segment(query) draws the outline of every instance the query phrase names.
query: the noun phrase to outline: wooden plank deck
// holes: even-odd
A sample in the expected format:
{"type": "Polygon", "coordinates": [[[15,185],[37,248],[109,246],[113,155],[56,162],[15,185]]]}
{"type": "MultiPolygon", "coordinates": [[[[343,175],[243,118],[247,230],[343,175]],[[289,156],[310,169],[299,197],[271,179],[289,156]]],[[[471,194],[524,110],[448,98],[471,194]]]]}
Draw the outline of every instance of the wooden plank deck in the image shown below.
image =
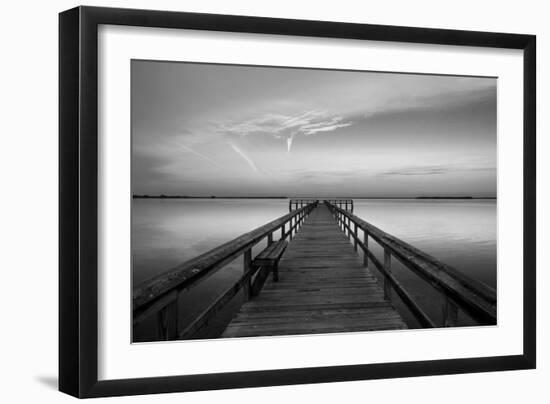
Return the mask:
{"type": "Polygon", "coordinates": [[[405,323],[390,302],[384,299],[383,287],[369,270],[362,265],[362,261],[345,235],[338,226],[326,205],[320,204],[309,216],[302,227],[290,243],[279,264],[279,282],[274,282],[270,277],[261,291],[260,295],[245,303],[224,331],[221,337],[232,337],[310,334],[378,330],[401,329],[407,328],[405,323]]]}

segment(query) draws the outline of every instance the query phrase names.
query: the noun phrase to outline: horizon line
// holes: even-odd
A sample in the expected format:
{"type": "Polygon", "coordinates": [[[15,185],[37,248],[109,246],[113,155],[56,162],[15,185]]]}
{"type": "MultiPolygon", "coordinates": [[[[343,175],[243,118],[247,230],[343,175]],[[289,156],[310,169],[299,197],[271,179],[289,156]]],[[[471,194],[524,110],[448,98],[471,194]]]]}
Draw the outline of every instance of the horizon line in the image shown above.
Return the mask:
{"type": "Polygon", "coordinates": [[[169,198],[192,199],[333,199],[337,198],[342,199],[497,199],[497,196],[483,196],[461,195],[452,195],[448,196],[440,195],[427,195],[405,196],[321,196],[286,196],[282,195],[260,196],[251,196],[209,195],[208,196],[204,195],[199,196],[189,195],[159,194],[133,194],[131,198],[169,198]]]}

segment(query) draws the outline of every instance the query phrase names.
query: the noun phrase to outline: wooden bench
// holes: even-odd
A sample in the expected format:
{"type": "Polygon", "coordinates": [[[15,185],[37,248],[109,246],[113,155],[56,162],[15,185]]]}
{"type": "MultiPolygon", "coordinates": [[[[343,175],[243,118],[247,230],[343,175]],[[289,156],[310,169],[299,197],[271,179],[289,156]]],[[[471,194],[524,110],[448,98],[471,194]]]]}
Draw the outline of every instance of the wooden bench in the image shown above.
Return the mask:
{"type": "Polygon", "coordinates": [[[259,253],[253,261],[253,265],[260,267],[267,268],[268,270],[273,272],[273,280],[278,282],[278,264],[284,252],[288,245],[287,240],[281,240],[274,242],[267,247],[261,252],[259,253]]]}
{"type": "Polygon", "coordinates": [[[258,254],[252,262],[252,266],[260,267],[260,270],[256,276],[251,286],[250,296],[257,296],[260,292],[267,277],[270,271],[273,273],[273,280],[278,282],[278,264],[288,244],[288,242],[284,240],[280,240],[271,244],[258,254]]]}

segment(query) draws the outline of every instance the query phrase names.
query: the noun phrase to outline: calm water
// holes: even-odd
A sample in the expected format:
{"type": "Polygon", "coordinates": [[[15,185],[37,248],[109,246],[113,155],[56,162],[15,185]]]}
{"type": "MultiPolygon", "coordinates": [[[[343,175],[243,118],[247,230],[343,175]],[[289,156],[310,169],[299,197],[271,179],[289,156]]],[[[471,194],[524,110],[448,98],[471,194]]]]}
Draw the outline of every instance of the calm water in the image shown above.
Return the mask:
{"type": "MultiPolygon", "coordinates": [[[[288,200],[261,200],[213,199],[195,200],[173,199],[134,199],[132,236],[133,250],[133,285],[137,284],[280,216],[288,213],[288,200]]],[[[496,200],[355,200],[355,214],[385,231],[417,247],[470,276],[496,288],[496,200]]],[[[187,323],[210,303],[242,273],[242,256],[189,292],[180,294],[180,324],[187,323]]],[[[393,259],[392,268],[398,278],[430,315],[437,319],[441,317],[441,297],[419,278],[393,259]]],[[[221,330],[241,303],[237,297],[234,302],[204,336],[213,337],[221,330]]],[[[134,340],[148,340],[152,338],[151,325],[146,322],[135,330],[134,340]]],[[[414,320],[397,299],[397,307],[412,327],[416,324],[414,320]]],[[[382,259],[382,252],[372,241],[370,246],[378,257],[382,259]]],[[[459,319],[464,326],[472,322],[462,313],[459,319]]],[[[257,246],[253,253],[259,252],[266,245],[262,244],[257,246]]]]}

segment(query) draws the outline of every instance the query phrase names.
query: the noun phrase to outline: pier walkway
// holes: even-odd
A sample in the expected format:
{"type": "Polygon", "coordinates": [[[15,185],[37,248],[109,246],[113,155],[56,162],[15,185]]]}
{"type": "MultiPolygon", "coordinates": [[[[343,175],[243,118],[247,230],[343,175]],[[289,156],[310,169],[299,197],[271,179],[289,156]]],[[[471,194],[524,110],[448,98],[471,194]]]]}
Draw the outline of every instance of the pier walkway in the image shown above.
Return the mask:
{"type": "Polygon", "coordinates": [[[289,245],[279,264],[279,279],[276,283],[271,278],[267,281],[258,297],[245,303],[226,329],[221,337],[234,337],[264,335],[314,334],[319,333],[398,329],[406,328],[406,324],[389,301],[384,298],[383,286],[365,266],[352,245],[325,204],[321,204],[313,210],[289,245]]]}

